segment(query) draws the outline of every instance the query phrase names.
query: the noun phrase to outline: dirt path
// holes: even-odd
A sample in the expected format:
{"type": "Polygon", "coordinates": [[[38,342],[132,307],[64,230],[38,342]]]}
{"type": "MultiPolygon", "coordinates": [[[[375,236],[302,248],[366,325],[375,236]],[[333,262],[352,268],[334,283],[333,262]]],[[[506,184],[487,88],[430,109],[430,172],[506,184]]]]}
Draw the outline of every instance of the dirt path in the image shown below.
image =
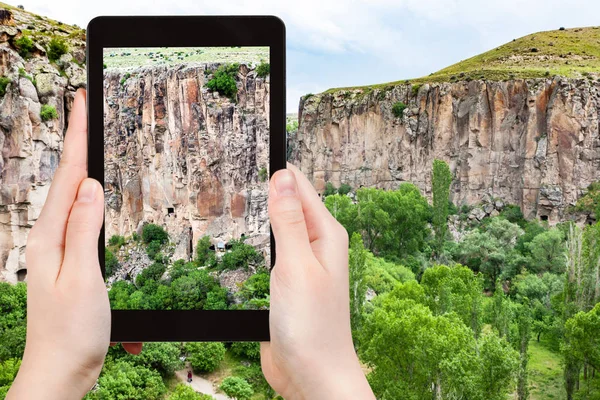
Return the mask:
{"type": "Polygon", "coordinates": [[[188,368],[183,370],[177,371],[175,373],[177,378],[182,382],[190,386],[197,392],[213,396],[217,400],[232,400],[229,397],[221,393],[216,393],[216,390],[213,386],[212,382],[200,376],[193,374],[191,383],[187,383],[187,376],[188,368]]]}

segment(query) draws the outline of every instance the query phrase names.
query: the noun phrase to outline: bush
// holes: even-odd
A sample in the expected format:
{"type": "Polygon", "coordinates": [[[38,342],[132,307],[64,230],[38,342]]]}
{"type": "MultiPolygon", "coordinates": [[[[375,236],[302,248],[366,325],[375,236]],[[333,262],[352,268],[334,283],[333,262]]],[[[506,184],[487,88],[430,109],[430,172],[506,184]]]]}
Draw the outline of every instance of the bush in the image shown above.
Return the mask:
{"type": "Polygon", "coordinates": [[[267,399],[273,399],[275,393],[265,378],[259,363],[252,363],[248,365],[241,364],[232,371],[233,375],[241,378],[247,381],[252,387],[255,393],[263,394],[267,399]]]}
{"type": "Polygon", "coordinates": [[[183,367],[183,363],[180,359],[181,347],[179,343],[166,342],[162,343],[145,343],[144,348],[142,353],[138,355],[134,355],[128,354],[123,358],[135,365],[141,365],[157,371],[163,376],[172,376],[175,372],[177,370],[183,367]]]}
{"type": "Polygon", "coordinates": [[[412,85],[411,92],[412,90],[412,95],[413,97],[417,96],[418,92],[422,86],[422,84],[414,84],[416,85],[412,85]]]}
{"type": "Polygon", "coordinates": [[[89,399],[114,399],[145,400],[156,400],[161,399],[167,390],[159,373],[151,369],[141,366],[137,366],[125,361],[120,361],[108,368],[107,367],[98,380],[98,390],[89,394],[89,399]]]}
{"type": "Polygon", "coordinates": [[[324,193],[323,191],[323,196],[325,197],[327,196],[336,194],[338,191],[335,187],[331,182],[327,182],[326,185],[324,193]]]}
{"type": "Polygon", "coordinates": [[[109,250],[110,249],[105,248],[105,273],[106,277],[109,277],[113,275],[116,270],[118,266],[118,261],[114,254],[109,250]]]}
{"type": "Polygon", "coordinates": [[[267,297],[270,293],[270,275],[268,271],[262,271],[254,274],[247,279],[243,284],[240,292],[245,299],[249,300],[255,298],[263,298],[267,297]]]}
{"type": "Polygon", "coordinates": [[[6,92],[6,89],[9,83],[11,83],[11,80],[7,77],[0,77],[0,96],[4,96],[6,92]]]}
{"type": "Polygon", "coordinates": [[[128,71],[127,73],[125,73],[120,81],[120,85],[123,86],[128,79],[129,79],[131,75],[128,71]]]}
{"type": "Polygon", "coordinates": [[[205,394],[201,393],[197,393],[192,387],[187,385],[183,383],[179,383],[167,399],[168,400],[215,400],[212,396],[205,394]]]}
{"type": "Polygon", "coordinates": [[[241,357],[249,360],[260,361],[260,342],[234,342],[231,346],[232,353],[239,357],[241,357]]]}
{"type": "Polygon", "coordinates": [[[155,262],[151,265],[143,270],[136,278],[136,286],[140,287],[145,285],[147,281],[151,280],[155,281],[159,281],[162,277],[166,269],[165,265],[160,263],[155,262]]]}
{"type": "Polygon", "coordinates": [[[40,115],[41,118],[44,122],[52,120],[58,118],[58,114],[56,109],[55,107],[51,105],[45,104],[46,105],[42,105],[40,115]]]}
{"type": "Polygon", "coordinates": [[[221,66],[215,72],[212,79],[206,83],[207,88],[212,91],[216,91],[220,94],[228,97],[233,100],[237,92],[237,87],[235,78],[239,68],[239,64],[235,63],[228,66],[221,66]]]}
{"type": "Polygon", "coordinates": [[[69,49],[68,46],[64,40],[59,38],[54,38],[48,43],[47,54],[50,61],[56,61],[63,55],[67,53],[69,49]]]}
{"type": "Polygon", "coordinates": [[[259,170],[258,175],[259,179],[261,182],[265,182],[268,178],[268,172],[266,168],[264,167],[263,167],[259,170]]]}
{"type": "Polygon", "coordinates": [[[145,243],[149,243],[155,241],[157,241],[162,244],[166,243],[168,239],[168,235],[166,231],[161,227],[155,224],[148,224],[143,227],[142,238],[145,243]]]}
{"type": "Polygon", "coordinates": [[[14,41],[14,45],[17,50],[18,53],[23,57],[27,57],[33,49],[34,47],[34,43],[30,37],[24,35],[14,41]]]}
{"type": "Polygon", "coordinates": [[[223,269],[233,270],[241,268],[248,269],[250,264],[259,264],[264,261],[263,257],[259,254],[253,246],[245,244],[241,241],[233,240],[230,243],[232,247],[230,251],[223,255],[221,259],[223,269]]]}
{"type": "Polygon", "coordinates": [[[238,400],[248,400],[253,396],[254,392],[250,384],[242,378],[238,377],[232,376],[225,378],[221,384],[220,389],[224,392],[229,396],[234,398],[238,400]]]}
{"type": "Polygon", "coordinates": [[[407,105],[404,103],[400,101],[394,104],[392,108],[392,112],[396,118],[402,118],[404,114],[404,110],[406,109],[407,105]]]}
{"type": "Polygon", "coordinates": [[[184,347],[185,352],[188,354],[188,359],[194,372],[203,373],[214,371],[219,365],[224,358],[226,351],[225,346],[219,342],[203,342],[199,343],[186,343],[184,347]]]}
{"type": "Polygon", "coordinates": [[[213,254],[210,248],[211,244],[210,237],[205,235],[198,242],[196,248],[196,263],[200,266],[204,266],[207,262],[212,254],[213,254]]]}
{"type": "Polygon", "coordinates": [[[162,245],[160,241],[156,240],[150,242],[147,246],[146,250],[148,255],[150,259],[155,260],[156,260],[157,255],[159,255],[162,245]]]}
{"type": "Polygon", "coordinates": [[[125,243],[125,239],[123,236],[117,235],[113,235],[109,240],[109,245],[118,247],[118,248],[122,247],[125,243]]]}
{"type": "Polygon", "coordinates": [[[261,62],[261,64],[256,67],[256,73],[258,77],[264,78],[270,74],[270,64],[268,63],[261,62]]]}
{"type": "Polygon", "coordinates": [[[352,191],[352,187],[348,184],[347,183],[343,183],[339,188],[338,190],[338,194],[342,195],[346,195],[352,191]]]}

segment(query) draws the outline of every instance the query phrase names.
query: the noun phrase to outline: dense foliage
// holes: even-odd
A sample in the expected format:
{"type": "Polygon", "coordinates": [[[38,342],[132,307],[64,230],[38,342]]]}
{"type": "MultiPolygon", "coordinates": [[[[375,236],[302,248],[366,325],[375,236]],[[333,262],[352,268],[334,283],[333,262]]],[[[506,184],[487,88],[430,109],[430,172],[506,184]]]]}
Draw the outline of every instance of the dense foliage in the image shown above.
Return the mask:
{"type": "Polygon", "coordinates": [[[206,83],[207,88],[231,99],[234,100],[237,93],[236,77],[239,69],[239,64],[235,63],[221,66],[213,73],[213,78],[206,83]]]}
{"type": "Polygon", "coordinates": [[[53,105],[45,104],[41,106],[40,116],[42,120],[44,122],[56,119],[58,118],[58,114],[56,109],[53,105]]]}
{"type": "Polygon", "coordinates": [[[209,342],[205,343],[185,343],[185,351],[188,355],[188,359],[192,367],[195,372],[210,372],[215,370],[224,358],[226,350],[224,344],[217,342],[209,342]]]}
{"type": "Polygon", "coordinates": [[[56,37],[51,39],[48,45],[47,50],[47,56],[50,61],[57,61],[62,55],[66,54],[69,50],[68,45],[64,39],[58,38],[56,37]]]}

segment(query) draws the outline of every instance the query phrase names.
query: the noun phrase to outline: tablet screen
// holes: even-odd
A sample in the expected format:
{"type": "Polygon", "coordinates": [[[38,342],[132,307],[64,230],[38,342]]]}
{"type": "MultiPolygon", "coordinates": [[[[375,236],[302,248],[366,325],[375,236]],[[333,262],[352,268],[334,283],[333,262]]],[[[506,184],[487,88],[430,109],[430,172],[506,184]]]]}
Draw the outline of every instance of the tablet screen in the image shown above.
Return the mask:
{"type": "Polygon", "coordinates": [[[269,309],[270,235],[267,208],[269,169],[269,47],[145,48],[105,48],[103,52],[104,74],[105,279],[112,308],[120,310],[194,310],[269,309]]]}

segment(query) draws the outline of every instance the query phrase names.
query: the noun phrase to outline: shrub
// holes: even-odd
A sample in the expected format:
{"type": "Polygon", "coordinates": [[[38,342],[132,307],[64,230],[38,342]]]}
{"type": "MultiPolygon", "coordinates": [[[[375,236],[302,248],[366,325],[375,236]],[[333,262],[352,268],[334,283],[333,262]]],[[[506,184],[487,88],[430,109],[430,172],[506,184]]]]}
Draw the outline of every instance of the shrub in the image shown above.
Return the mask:
{"type": "Polygon", "coordinates": [[[253,396],[254,392],[251,386],[247,381],[242,378],[238,377],[231,376],[226,378],[225,378],[221,384],[220,389],[224,392],[229,396],[234,398],[238,400],[248,400],[253,396]]]}
{"type": "Polygon", "coordinates": [[[237,86],[235,77],[239,68],[239,64],[235,63],[228,66],[221,66],[215,72],[212,79],[206,83],[207,88],[212,91],[216,91],[220,94],[228,97],[233,100],[237,92],[237,86]]]}
{"type": "Polygon", "coordinates": [[[107,64],[105,63],[103,63],[103,69],[107,69],[107,64]]]}
{"type": "Polygon", "coordinates": [[[127,73],[125,73],[120,81],[120,85],[123,86],[128,79],[129,79],[131,75],[128,71],[127,73]]]}
{"type": "Polygon", "coordinates": [[[205,235],[198,242],[196,248],[196,261],[199,266],[204,266],[209,259],[212,252],[210,249],[211,244],[210,237],[205,235]]]}
{"type": "Polygon", "coordinates": [[[200,373],[211,372],[216,369],[224,358],[226,351],[225,346],[219,342],[201,342],[199,343],[186,343],[184,347],[185,352],[188,354],[188,360],[189,360],[193,370],[200,373]]]}
{"type": "Polygon", "coordinates": [[[215,400],[212,396],[205,394],[201,393],[197,393],[192,387],[187,385],[183,383],[178,383],[173,391],[167,399],[170,400],[215,400]]]}
{"type": "Polygon", "coordinates": [[[342,195],[346,195],[352,191],[352,187],[348,184],[347,183],[343,183],[339,188],[338,190],[338,194],[342,195]]]}
{"type": "Polygon", "coordinates": [[[161,279],[166,269],[165,265],[156,262],[151,265],[143,270],[136,278],[136,285],[139,287],[144,286],[149,280],[158,281],[161,279]]]}
{"type": "Polygon", "coordinates": [[[402,118],[404,114],[404,110],[406,109],[407,105],[404,103],[400,101],[394,104],[392,108],[392,112],[396,118],[402,118]]]}
{"type": "Polygon", "coordinates": [[[231,346],[232,353],[239,357],[245,358],[249,360],[253,360],[257,361],[260,360],[260,346],[259,342],[234,342],[231,346]]]}
{"type": "Polygon", "coordinates": [[[411,88],[412,92],[412,96],[415,97],[418,93],[419,90],[422,86],[422,84],[416,84],[411,86],[413,87],[411,88]]]}
{"type": "Polygon", "coordinates": [[[149,243],[155,241],[157,241],[162,244],[166,243],[168,239],[168,235],[166,231],[160,226],[155,224],[148,224],[143,227],[142,234],[142,238],[145,243],[149,243]]]}
{"type": "Polygon", "coordinates": [[[258,175],[259,179],[261,182],[265,182],[268,178],[268,172],[266,168],[264,167],[263,167],[259,170],[258,175]]]}
{"type": "Polygon", "coordinates": [[[258,77],[264,78],[270,74],[270,64],[268,63],[261,62],[256,68],[256,73],[258,77]]]}
{"type": "Polygon", "coordinates": [[[109,245],[119,247],[123,246],[125,243],[125,239],[123,236],[117,235],[113,235],[109,240],[109,245]]]}
{"type": "Polygon", "coordinates": [[[14,41],[14,45],[16,48],[18,53],[23,57],[27,57],[33,49],[34,47],[34,43],[30,37],[24,35],[14,41]]]}
{"type": "Polygon", "coordinates": [[[68,46],[64,40],[59,38],[52,38],[48,45],[47,52],[48,57],[50,61],[56,61],[63,55],[67,53],[69,49],[68,46]]]}
{"type": "Polygon", "coordinates": [[[114,254],[108,249],[105,248],[105,273],[106,277],[109,277],[113,275],[118,266],[118,261],[114,254]]]}
{"type": "Polygon", "coordinates": [[[155,400],[162,399],[164,394],[167,390],[161,377],[157,371],[141,366],[137,366],[125,361],[120,361],[105,369],[102,375],[98,380],[98,390],[91,393],[91,399],[136,399],[155,400]]]}
{"type": "Polygon", "coordinates": [[[0,96],[4,96],[6,92],[6,89],[9,83],[11,83],[11,80],[7,77],[0,77],[0,96]]]}
{"type": "Polygon", "coordinates": [[[250,264],[259,264],[263,261],[263,257],[259,254],[253,246],[245,244],[241,241],[233,240],[230,243],[232,247],[230,251],[223,255],[221,261],[224,269],[233,270],[241,268],[248,269],[250,264]]]}
{"type": "Polygon", "coordinates": [[[325,197],[331,195],[333,195],[337,193],[337,189],[335,187],[331,182],[327,182],[326,185],[324,193],[323,191],[323,196],[325,197]]]}
{"type": "Polygon", "coordinates": [[[40,115],[41,118],[44,122],[52,120],[58,118],[58,114],[56,109],[55,107],[51,105],[45,104],[46,105],[42,105],[40,115]]]}

